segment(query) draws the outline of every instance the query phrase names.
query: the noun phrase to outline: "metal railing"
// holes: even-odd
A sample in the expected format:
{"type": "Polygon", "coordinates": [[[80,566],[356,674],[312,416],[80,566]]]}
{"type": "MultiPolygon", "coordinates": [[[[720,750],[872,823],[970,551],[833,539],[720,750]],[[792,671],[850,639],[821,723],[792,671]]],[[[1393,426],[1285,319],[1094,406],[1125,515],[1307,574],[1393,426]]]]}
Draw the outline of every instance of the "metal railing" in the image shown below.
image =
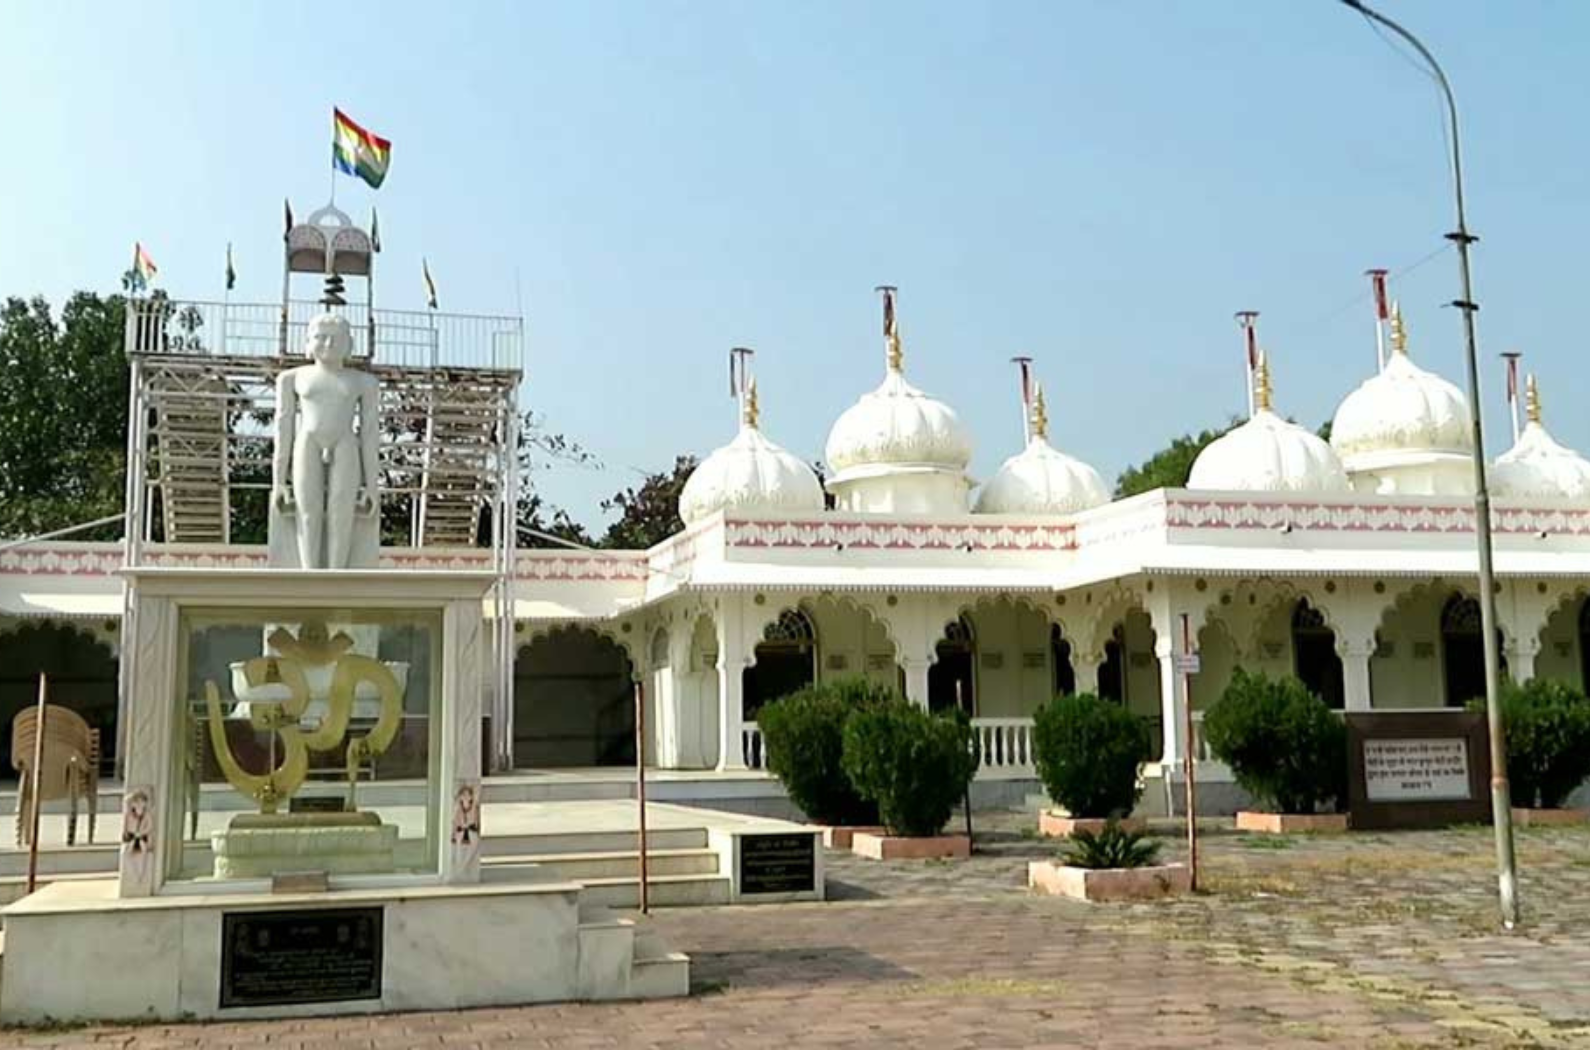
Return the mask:
{"type": "MultiPolygon", "coordinates": [[[[126,351],[133,355],[168,354],[277,358],[299,356],[310,320],[328,308],[318,303],[294,301],[284,310],[280,304],[236,303],[137,298],[130,300],[126,314],[126,351]]],[[[353,356],[380,364],[414,368],[458,368],[520,371],[523,359],[523,327],[522,318],[374,309],[362,304],[351,304],[335,309],[348,320],[353,336],[353,356]]]]}

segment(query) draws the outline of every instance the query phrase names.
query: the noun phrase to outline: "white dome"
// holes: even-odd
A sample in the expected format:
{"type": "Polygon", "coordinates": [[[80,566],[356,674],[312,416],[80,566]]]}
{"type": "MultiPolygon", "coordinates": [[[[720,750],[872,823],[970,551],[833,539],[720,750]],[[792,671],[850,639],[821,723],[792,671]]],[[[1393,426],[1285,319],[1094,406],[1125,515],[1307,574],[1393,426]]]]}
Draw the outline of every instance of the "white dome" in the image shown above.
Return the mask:
{"type": "Polygon", "coordinates": [[[1047,417],[1042,387],[1035,390],[1030,420],[1031,435],[1024,450],[1006,460],[995,474],[981,489],[973,509],[977,513],[1042,514],[1068,514],[1109,503],[1110,494],[1098,472],[1087,464],[1052,448],[1047,439],[1047,417]]]}
{"type": "Polygon", "coordinates": [[[1344,492],[1351,488],[1341,462],[1329,444],[1310,431],[1275,414],[1267,407],[1260,407],[1250,420],[1208,445],[1195,460],[1186,486],[1190,489],[1285,492],[1344,492]]]}
{"type": "Polygon", "coordinates": [[[1034,436],[1022,452],[1009,458],[980,490],[974,508],[977,513],[1040,514],[1068,514],[1109,503],[1110,494],[1098,472],[1087,464],[1055,449],[1042,437],[1034,436]]]}
{"type": "Polygon", "coordinates": [[[1540,421],[1538,395],[1531,375],[1528,390],[1529,419],[1513,448],[1499,457],[1492,468],[1490,478],[1494,494],[1506,498],[1541,498],[1583,500],[1590,498],[1590,462],[1573,450],[1560,444],[1553,439],[1540,421]]]}
{"type": "Polygon", "coordinates": [[[1415,365],[1405,352],[1405,341],[1399,313],[1393,315],[1393,352],[1380,372],[1363,383],[1339,405],[1332,424],[1331,444],[1351,471],[1355,468],[1355,457],[1383,458],[1386,453],[1419,452],[1465,453],[1473,449],[1469,406],[1463,394],[1454,384],[1415,365]]]}
{"type": "Polygon", "coordinates": [[[822,487],[812,469],[791,453],[765,438],[757,427],[754,389],[749,396],[746,418],[733,442],[711,453],[689,476],[679,496],[679,515],[690,526],[720,510],[767,511],[810,513],[823,511],[825,503],[822,487]]]}
{"type": "Polygon", "coordinates": [[[963,472],[971,458],[972,442],[953,409],[907,383],[897,365],[891,365],[881,386],[864,395],[835,421],[826,443],[825,462],[838,482],[881,472],[875,468],[904,467],[963,472]]]}

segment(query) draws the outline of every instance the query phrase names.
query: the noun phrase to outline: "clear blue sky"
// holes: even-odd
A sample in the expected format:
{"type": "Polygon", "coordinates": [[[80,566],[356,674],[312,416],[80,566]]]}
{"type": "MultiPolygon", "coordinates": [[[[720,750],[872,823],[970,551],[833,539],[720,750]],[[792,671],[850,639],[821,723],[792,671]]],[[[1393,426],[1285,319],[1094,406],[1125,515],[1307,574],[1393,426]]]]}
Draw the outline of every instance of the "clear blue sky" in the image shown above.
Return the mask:
{"type": "MultiPolygon", "coordinates": [[[[1018,443],[1012,354],[1033,354],[1050,394],[1053,440],[1112,476],[1183,431],[1221,422],[1244,405],[1235,309],[1259,308],[1282,411],[1315,426],[1373,366],[1372,324],[1361,270],[1409,265],[1439,247],[1452,215],[1436,96],[1428,81],[1333,0],[937,3],[680,1],[639,3],[9,4],[0,20],[0,295],[113,290],[136,238],[145,241],[174,297],[217,298],[225,243],[234,242],[243,300],[277,296],[282,196],[304,214],[327,198],[332,104],[394,141],[392,174],[377,194],[344,177],[338,201],[360,215],[379,202],[385,248],[378,294],[388,306],[421,306],[420,255],[428,256],[447,310],[526,314],[529,336],[527,402],[606,460],[605,472],[557,470],[537,479],[549,496],[595,524],[597,499],[685,451],[706,452],[733,434],[723,358],[732,344],[757,347],[766,432],[806,458],[819,457],[831,420],[882,375],[875,283],[897,283],[911,379],[957,407],[978,441],[973,471],[985,478],[1018,443]]],[[[1516,346],[1541,375],[1549,424],[1561,441],[1590,448],[1590,373],[1581,350],[1587,196],[1590,4],[1383,0],[1447,65],[1463,108],[1486,398],[1494,447],[1505,429],[1497,352],[1516,346]]],[[[1398,282],[1416,359],[1461,383],[1455,261],[1443,255],[1398,282]]]]}

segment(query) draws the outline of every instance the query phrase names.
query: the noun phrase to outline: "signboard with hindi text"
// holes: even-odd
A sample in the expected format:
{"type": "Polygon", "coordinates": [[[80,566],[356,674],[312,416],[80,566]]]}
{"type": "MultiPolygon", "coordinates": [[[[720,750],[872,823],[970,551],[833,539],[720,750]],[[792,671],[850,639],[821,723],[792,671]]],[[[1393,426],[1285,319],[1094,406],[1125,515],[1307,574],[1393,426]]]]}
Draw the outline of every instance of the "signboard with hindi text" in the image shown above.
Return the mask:
{"type": "Polygon", "coordinates": [[[1414,828],[1489,821],[1490,815],[1488,796],[1489,769],[1487,732],[1483,714],[1459,709],[1347,712],[1349,808],[1354,829],[1414,828]]]}
{"type": "Polygon", "coordinates": [[[1367,799],[1372,802],[1423,800],[1469,800],[1472,796],[1469,774],[1467,739],[1462,738],[1367,739],[1363,743],[1363,758],[1367,799]]]}

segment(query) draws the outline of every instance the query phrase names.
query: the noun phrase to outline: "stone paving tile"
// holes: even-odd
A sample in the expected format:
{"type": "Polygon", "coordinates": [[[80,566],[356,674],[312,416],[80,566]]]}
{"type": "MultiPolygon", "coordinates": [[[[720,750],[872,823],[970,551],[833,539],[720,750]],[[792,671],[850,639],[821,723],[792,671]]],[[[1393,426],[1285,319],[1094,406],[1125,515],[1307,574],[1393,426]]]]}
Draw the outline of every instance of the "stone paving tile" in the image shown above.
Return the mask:
{"type": "MultiPolygon", "coordinates": [[[[1590,1046],[1590,829],[1551,829],[1519,835],[1527,925],[1516,934],[1497,931],[1489,829],[1273,839],[1210,833],[1203,853],[1206,893],[1174,902],[1102,907],[1032,896],[1025,889],[1025,863],[1056,851],[1030,833],[1031,814],[977,814],[979,853],[967,862],[870,862],[831,852],[827,857],[832,901],[826,904],[668,910],[653,919],[666,938],[693,956],[693,997],[666,1002],[563,1005],[365,1018],[0,1032],[1,1046],[327,1050],[417,1047],[693,1048],[922,1046],[935,1048],[1131,1047],[1351,1047],[1372,1050],[1590,1046]]],[[[1166,855],[1178,858],[1183,846],[1168,825],[1163,839],[1166,855]]]]}

